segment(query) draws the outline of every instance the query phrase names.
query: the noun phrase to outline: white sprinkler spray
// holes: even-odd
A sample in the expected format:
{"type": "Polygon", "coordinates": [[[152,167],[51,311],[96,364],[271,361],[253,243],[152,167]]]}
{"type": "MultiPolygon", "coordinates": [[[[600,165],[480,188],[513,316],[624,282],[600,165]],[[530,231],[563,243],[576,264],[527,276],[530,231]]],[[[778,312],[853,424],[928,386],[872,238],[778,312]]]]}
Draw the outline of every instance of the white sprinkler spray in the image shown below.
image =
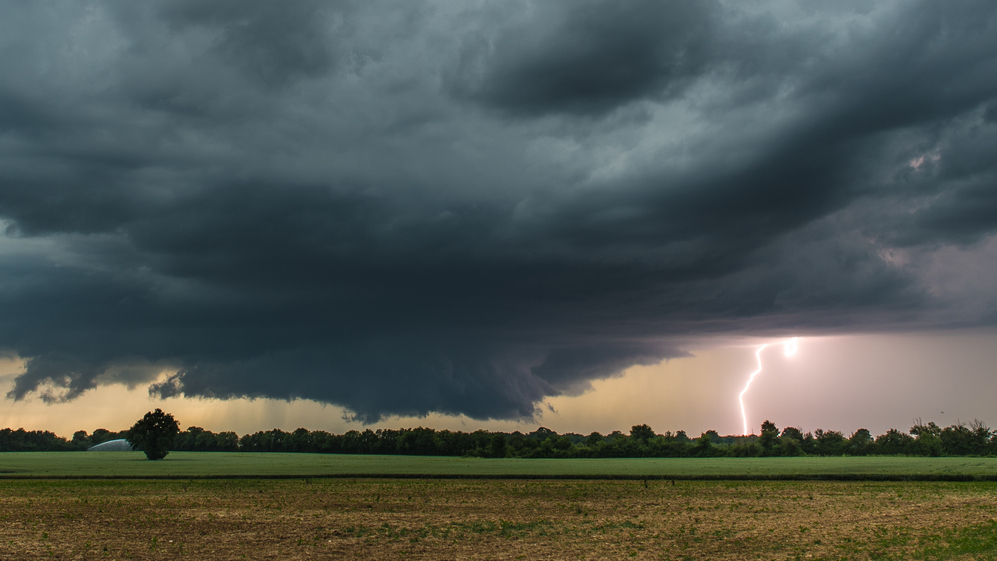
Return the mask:
{"type": "MultiPolygon", "coordinates": [[[[756,350],[755,354],[758,365],[757,369],[751,373],[742,392],[739,395],[739,399],[741,410],[743,426],[743,434],[748,436],[748,426],[746,413],[744,405],[743,398],[757,374],[762,371],[761,353],[769,344],[763,344],[756,350]]],[[[794,337],[784,343],[784,355],[788,357],[793,355],[797,352],[798,342],[798,338],[794,337]]]]}

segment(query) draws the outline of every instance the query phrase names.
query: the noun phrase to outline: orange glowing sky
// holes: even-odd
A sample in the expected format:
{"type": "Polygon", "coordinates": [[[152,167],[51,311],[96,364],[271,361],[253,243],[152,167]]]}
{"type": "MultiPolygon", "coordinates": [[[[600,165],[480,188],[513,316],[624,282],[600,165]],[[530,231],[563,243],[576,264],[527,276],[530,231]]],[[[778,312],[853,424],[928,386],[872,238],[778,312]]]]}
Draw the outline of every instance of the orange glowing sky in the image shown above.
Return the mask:
{"type": "MultiPolygon", "coordinates": [[[[745,396],[749,427],[756,434],[762,421],[770,418],[778,427],[796,426],[808,431],[821,428],[849,433],[864,426],[879,435],[890,428],[908,429],[918,417],[944,426],[977,418],[991,424],[997,421],[993,416],[992,396],[997,395],[997,332],[967,331],[940,334],[864,335],[801,338],[795,356],[785,357],[780,346],[784,339],[705,342],[690,358],[673,359],[656,365],[628,368],[622,376],[594,381],[590,390],[580,395],[550,397],[538,419],[517,421],[477,420],[461,416],[391,417],[369,426],[374,429],[425,426],[441,429],[472,431],[480,429],[529,432],[542,425],[562,433],[629,431],[631,425],[646,423],[659,432],[685,430],[692,438],[711,428],[723,434],[741,433],[741,417],[737,397],[748,375],[756,368],[755,352],[759,344],[771,344],[763,356],[764,367],[745,396]]],[[[235,399],[229,400],[174,398],[163,400],[150,397],[144,387],[100,386],[71,402],[47,404],[34,397],[17,403],[7,400],[0,414],[0,426],[50,430],[68,438],[75,430],[124,429],[147,411],[159,406],[177,416],[183,428],[194,424],[215,431],[231,430],[241,434],[274,428],[290,430],[300,427],[337,433],[366,427],[344,419],[345,409],[308,400],[235,399]]],[[[0,383],[8,386],[24,365],[9,357],[0,363],[0,383]]]]}

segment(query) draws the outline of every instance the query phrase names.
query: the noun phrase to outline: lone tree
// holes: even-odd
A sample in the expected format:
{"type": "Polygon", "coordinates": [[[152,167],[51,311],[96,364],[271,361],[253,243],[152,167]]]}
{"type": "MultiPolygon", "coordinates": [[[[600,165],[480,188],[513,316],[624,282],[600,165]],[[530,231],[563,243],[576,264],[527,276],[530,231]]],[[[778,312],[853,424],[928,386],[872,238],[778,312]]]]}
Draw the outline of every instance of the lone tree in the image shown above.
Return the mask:
{"type": "Polygon", "coordinates": [[[146,413],[144,417],[135,423],[126,433],[126,439],[134,446],[142,450],[149,460],[159,460],[166,456],[176,437],[180,432],[178,423],[172,415],[158,408],[153,412],[146,413]]]}

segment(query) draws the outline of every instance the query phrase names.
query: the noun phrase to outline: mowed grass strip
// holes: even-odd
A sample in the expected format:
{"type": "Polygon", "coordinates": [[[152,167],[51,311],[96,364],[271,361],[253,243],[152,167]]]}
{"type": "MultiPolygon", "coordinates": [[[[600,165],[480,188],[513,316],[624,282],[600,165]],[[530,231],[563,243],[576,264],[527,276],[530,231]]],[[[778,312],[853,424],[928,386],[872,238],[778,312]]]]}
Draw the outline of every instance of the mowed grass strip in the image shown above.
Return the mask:
{"type": "Polygon", "coordinates": [[[669,478],[820,478],[829,476],[877,479],[896,477],[924,478],[973,477],[980,479],[997,479],[997,458],[820,457],[766,458],[625,458],[603,459],[496,459],[408,456],[266,453],[174,452],[162,461],[150,461],[140,452],[20,452],[0,454],[0,478],[102,478],[297,477],[391,476],[462,477],[669,478]]]}

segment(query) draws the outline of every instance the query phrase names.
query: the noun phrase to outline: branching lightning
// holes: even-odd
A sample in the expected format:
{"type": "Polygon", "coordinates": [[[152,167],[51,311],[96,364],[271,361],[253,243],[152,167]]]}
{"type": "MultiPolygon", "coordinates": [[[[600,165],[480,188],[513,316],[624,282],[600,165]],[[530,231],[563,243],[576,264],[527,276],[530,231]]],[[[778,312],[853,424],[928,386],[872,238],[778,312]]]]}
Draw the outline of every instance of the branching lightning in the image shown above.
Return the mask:
{"type": "MultiPolygon", "coordinates": [[[[743,434],[748,436],[748,425],[746,413],[744,405],[743,398],[755,377],[762,371],[762,367],[761,353],[769,344],[764,344],[754,351],[758,365],[757,369],[751,373],[744,388],[739,395],[739,401],[741,409],[743,428],[743,434]]],[[[795,355],[798,347],[798,338],[795,337],[784,343],[784,355],[788,357],[795,355]]]]}

